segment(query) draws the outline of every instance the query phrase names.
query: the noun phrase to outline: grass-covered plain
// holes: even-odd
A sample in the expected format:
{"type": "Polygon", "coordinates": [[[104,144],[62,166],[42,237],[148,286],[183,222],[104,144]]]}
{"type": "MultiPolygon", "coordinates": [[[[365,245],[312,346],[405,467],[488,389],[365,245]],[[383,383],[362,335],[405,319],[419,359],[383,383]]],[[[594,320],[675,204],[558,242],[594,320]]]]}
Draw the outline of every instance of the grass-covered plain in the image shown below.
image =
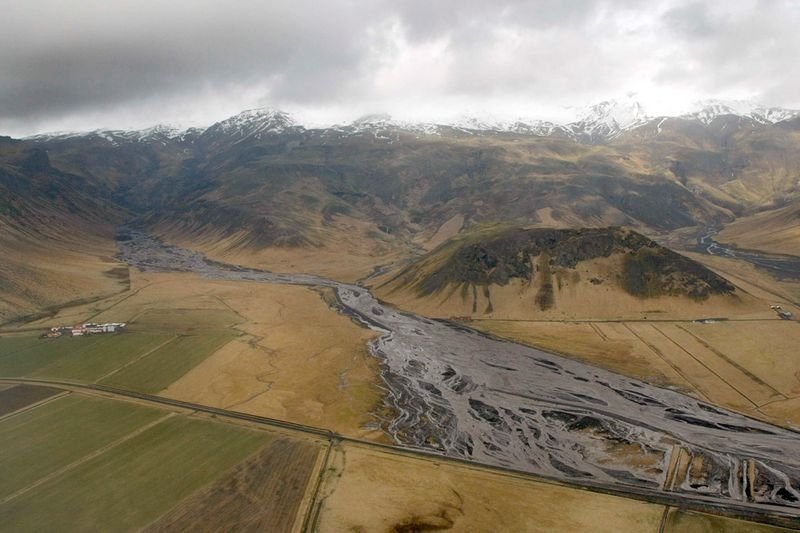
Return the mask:
{"type": "MultiPolygon", "coordinates": [[[[146,430],[5,503],[0,505],[0,523],[10,531],[48,531],[56,527],[60,531],[128,531],[140,528],[153,521],[183,499],[253,453],[272,438],[268,433],[248,429],[238,426],[184,416],[175,416],[159,422],[146,430]]],[[[98,445],[98,440],[86,434],[87,426],[107,427],[110,421],[94,413],[91,425],[80,423],[80,414],[62,415],[65,425],[79,427],[83,432],[76,441],[98,445]]],[[[28,442],[18,439],[20,444],[7,453],[4,441],[3,453],[19,465],[35,464],[36,459],[22,455],[28,442]]],[[[56,450],[64,445],[63,439],[41,430],[42,447],[56,450]]],[[[68,463],[72,458],[61,458],[59,462],[50,461],[45,474],[68,463]]],[[[131,405],[108,401],[116,409],[131,409],[131,405]]],[[[128,424],[125,432],[131,432],[137,424],[128,424]]],[[[156,417],[165,415],[163,411],[145,410],[154,412],[156,417]]],[[[67,433],[72,436],[82,433],[77,429],[67,433]]],[[[5,442],[7,432],[0,431],[5,442]]]]}
{"type": "Polygon", "coordinates": [[[210,355],[235,338],[234,333],[227,331],[220,331],[201,335],[182,336],[170,342],[118,372],[101,381],[101,383],[117,387],[149,393],[155,393],[165,388],[178,379],[210,355]]]}
{"type": "Polygon", "coordinates": [[[75,395],[69,395],[0,421],[0,500],[58,469],[120,438],[126,434],[164,415],[164,411],[131,404],[75,395]]]}

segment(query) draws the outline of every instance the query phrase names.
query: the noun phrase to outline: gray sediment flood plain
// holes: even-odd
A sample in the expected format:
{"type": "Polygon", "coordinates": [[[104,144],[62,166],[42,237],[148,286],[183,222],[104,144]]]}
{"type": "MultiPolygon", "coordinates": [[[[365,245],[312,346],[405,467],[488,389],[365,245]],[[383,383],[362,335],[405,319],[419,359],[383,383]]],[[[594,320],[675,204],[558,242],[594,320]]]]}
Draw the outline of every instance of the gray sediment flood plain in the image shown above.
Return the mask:
{"type": "Polygon", "coordinates": [[[333,287],[345,312],[381,334],[369,347],[381,361],[389,405],[396,414],[387,429],[399,445],[437,450],[447,455],[551,477],[654,490],[668,490],[675,494],[748,505],[767,513],[774,511],[800,518],[800,434],[714,406],[681,393],[529,347],[492,338],[463,327],[400,311],[377,300],[366,288],[304,274],[278,274],[211,261],[196,252],[164,244],[144,233],[127,229],[119,242],[121,259],[142,270],[194,272],[215,279],[333,287]]]}

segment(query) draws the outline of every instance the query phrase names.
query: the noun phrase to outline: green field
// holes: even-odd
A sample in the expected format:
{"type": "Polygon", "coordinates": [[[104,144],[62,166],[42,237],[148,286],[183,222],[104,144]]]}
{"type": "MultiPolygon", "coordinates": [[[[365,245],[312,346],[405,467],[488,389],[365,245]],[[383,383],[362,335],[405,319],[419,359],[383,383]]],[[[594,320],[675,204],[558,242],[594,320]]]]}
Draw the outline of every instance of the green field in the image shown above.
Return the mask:
{"type": "Polygon", "coordinates": [[[7,356],[36,345],[42,342],[36,335],[21,335],[19,336],[8,336],[0,337],[0,358],[7,356]]]}
{"type": "MultiPolygon", "coordinates": [[[[273,438],[267,433],[213,421],[176,416],[159,423],[134,437],[46,483],[0,506],[0,523],[7,531],[130,531],[144,526],[160,516],[197,489],[207,484],[273,438]]],[[[52,446],[58,446],[58,440],[51,439],[52,446]]]]}
{"type": "Polygon", "coordinates": [[[39,369],[44,367],[60,358],[79,353],[85,350],[91,350],[94,344],[99,341],[100,337],[41,339],[33,337],[25,337],[23,338],[0,338],[0,376],[9,377],[16,377],[25,376],[39,369]]]}
{"type": "Polygon", "coordinates": [[[0,499],[32,483],[56,469],[79,459],[87,454],[164,415],[164,411],[132,404],[82,396],[72,394],[0,421],[0,499]]]}
{"type": "Polygon", "coordinates": [[[130,366],[101,381],[101,383],[112,386],[149,393],[155,393],[165,388],[178,379],[217,350],[232,340],[235,336],[227,331],[220,333],[180,337],[130,366]]]}
{"type": "Polygon", "coordinates": [[[236,336],[234,332],[226,328],[216,327],[197,334],[181,335],[165,332],[143,332],[129,331],[121,334],[51,339],[39,339],[34,337],[0,338],[0,377],[29,377],[73,380],[79,382],[100,382],[110,385],[154,394],[168,386],[236,336]]]}
{"type": "MultiPolygon", "coordinates": [[[[116,335],[98,336],[94,342],[84,349],[70,351],[54,360],[46,366],[38,369],[30,374],[31,377],[42,377],[61,378],[89,382],[93,382],[133,360],[137,357],[153,349],[174,337],[168,334],[138,333],[127,333],[116,335]]],[[[62,345],[80,343],[83,339],[77,338],[61,339],[62,345]]],[[[53,345],[56,350],[59,346],[53,345]]]]}
{"type": "Polygon", "coordinates": [[[72,379],[82,381],[93,381],[170,338],[168,334],[158,334],[126,332],[122,334],[79,337],[65,337],[54,339],[40,339],[30,336],[25,343],[20,338],[0,339],[0,376],[9,377],[33,376],[72,379]]]}

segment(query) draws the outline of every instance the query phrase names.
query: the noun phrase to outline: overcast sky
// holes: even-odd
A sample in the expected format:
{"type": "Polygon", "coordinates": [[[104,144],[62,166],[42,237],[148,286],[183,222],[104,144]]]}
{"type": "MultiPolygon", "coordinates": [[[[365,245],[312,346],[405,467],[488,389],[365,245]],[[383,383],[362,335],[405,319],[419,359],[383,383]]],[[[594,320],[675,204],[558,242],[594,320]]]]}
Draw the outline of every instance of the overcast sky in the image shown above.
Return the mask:
{"type": "Polygon", "coordinates": [[[800,0],[643,1],[625,0],[280,0],[258,1],[162,0],[0,0],[0,134],[23,135],[45,131],[144,127],[160,122],[205,125],[252,107],[278,107],[313,125],[346,121],[367,113],[386,112],[407,120],[444,120],[463,114],[498,118],[531,117],[558,119],[568,113],[564,107],[578,107],[634,93],[651,113],[673,113],[702,98],[749,99],[772,105],[800,108],[800,0]]]}

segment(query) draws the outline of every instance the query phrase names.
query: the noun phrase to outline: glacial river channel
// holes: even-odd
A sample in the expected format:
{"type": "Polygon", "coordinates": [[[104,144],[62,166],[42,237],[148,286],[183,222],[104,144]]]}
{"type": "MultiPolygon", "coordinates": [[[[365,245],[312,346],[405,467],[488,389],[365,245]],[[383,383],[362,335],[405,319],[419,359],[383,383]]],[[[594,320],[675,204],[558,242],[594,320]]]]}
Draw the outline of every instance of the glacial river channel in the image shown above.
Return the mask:
{"type": "Polygon", "coordinates": [[[800,524],[800,434],[737,414],[676,392],[543,351],[492,338],[460,326],[407,313],[378,301],[367,289],[310,275],[271,273],[212,261],[193,251],[166,245],[143,233],[126,230],[120,240],[120,259],[141,270],[194,272],[213,279],[332,287],[339,296],[341,311],[381,334],[369,347],[380,362],[388,395],[386,401],[396,415],[386,428],[400,446],[430,449],[455,457],[559,479],[646,491],[667,491],[674,496],[798,519],[800,524]]]}

